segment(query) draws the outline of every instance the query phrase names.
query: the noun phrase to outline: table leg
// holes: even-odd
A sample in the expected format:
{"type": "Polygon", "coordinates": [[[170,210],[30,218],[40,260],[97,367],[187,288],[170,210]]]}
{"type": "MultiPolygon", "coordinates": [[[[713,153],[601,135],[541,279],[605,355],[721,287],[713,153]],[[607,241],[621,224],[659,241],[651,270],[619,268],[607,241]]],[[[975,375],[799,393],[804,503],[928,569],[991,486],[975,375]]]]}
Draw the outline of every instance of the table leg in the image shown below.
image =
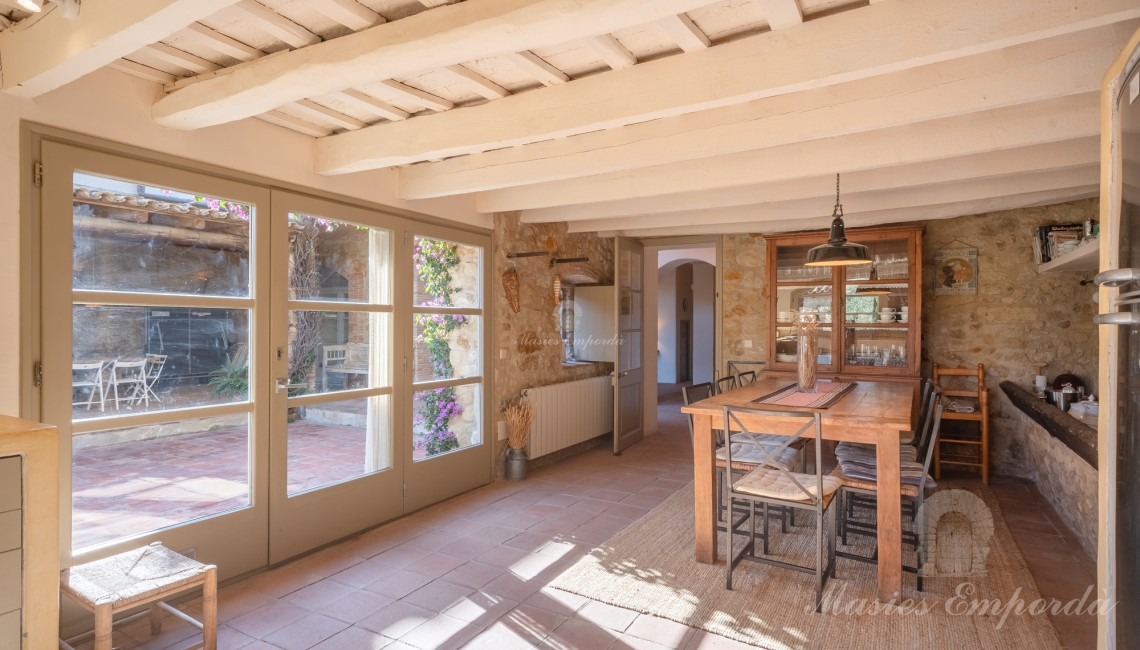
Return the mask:
{"type": "Polygon", "coordinates": [[[879,435],[876,447],[877,467],[878,584],[878,595],[881,602],[895,602],[901,597],[902,575],[901,496],[900,433],[883,430],[879,435]]]}
{"type": "Polygon", "coordinates": [[[694,415],[694,504],[696,555],[696,562],[714,564],[717,558],[716,518],[714,513],[715,491],[715,466],[714,462],[715,444],[712,428],[712,415],[694,415]]]}

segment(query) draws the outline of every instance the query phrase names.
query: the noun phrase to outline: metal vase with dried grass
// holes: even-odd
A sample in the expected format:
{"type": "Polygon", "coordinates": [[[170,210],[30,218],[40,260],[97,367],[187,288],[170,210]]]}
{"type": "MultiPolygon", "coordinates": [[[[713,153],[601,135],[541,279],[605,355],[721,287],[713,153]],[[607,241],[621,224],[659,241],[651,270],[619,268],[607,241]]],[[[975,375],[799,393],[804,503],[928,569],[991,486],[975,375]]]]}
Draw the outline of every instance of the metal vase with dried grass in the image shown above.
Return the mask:
{"type": "Polygon", "coordinates": [[[507,425],[507,441],[509,449],[507,453],[505,472],[506,480],[521,480],[525,479],[528,458],[524,449],[529,441],[531,425],[534,417],[533,407],[527,402],[520,401],[509,405],[502,411],[507,425]]]}
{"type": "Polygon", "coordinates": [[[798,350],[799,354],[798,367],[798,391],[803,392],[814,392],[817,378],[818,338],[818,325],[811,316],[806,316],[800,321],[794,324],[794,330],[798,337],[798,350]]]}

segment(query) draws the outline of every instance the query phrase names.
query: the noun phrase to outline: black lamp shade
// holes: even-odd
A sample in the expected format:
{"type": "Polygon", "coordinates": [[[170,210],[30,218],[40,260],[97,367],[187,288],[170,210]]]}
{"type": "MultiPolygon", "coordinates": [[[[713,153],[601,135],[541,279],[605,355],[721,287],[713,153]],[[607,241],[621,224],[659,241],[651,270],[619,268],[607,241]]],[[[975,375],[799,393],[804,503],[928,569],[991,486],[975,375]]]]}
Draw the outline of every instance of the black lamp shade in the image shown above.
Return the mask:
{"type": "Polygon", "coordinates": [[[805,266],[841,266],[867,264],[872,262],[869,250],[866,246],[859,244],[844,241],[840,243],[828,243],[817,246],[809,250],[805,266]]]}

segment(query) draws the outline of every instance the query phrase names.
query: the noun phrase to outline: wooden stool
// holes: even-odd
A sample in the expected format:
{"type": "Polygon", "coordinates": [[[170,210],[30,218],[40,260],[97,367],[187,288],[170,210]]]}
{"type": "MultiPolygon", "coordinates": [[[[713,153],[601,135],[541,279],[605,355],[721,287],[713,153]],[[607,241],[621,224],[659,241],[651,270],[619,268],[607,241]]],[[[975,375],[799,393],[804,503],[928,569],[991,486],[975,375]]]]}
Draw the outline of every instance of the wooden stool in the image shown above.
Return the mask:
{"type": "MultiPolygon", "coordinates": [[[[95,615],[94,650],[111,650],[113,618],[116,613],[149,603],[152,636],[160,633],[163,609],[202,630],[203,642],[195,646],[208,650],[217,650],[217,597],[216,566],[203,564],[166,548],[158,541],[148,546],[61,571],[61,592],[95,615]],[[198,586],[202,586],[202,621],[197,620],[164,603],[162,599],[198,586]]],[[[75,650],[62,639],[59,647],[69,650],[75,650]]]]}
{"type": "Polygon", "coordinates": [[[978,422],[978,437],[974,438],[950,432],[943,433],[935,448],[934,465],[936,481],[941,479],[942,465],[975,467],[979,469],[983,483],[988,485],[989,473],[989,444],[988,394],[985,382],[984,365],[979,363],[976,368],[945,368],[936,363],[933,366],[933,383],[943,389],[944,398],[952,402],[956,398],[968,398],[975,409],[971,412],[957,412],[949,408],[943,411],[942,420],[957,420],[978,422]],[[977,449],[977,457],[961,456],[946,457],[942,452],[942,443],[972,447],[977,449]],[[974,381],[972,389],[955,389],[943,383],[944,379],[955,377],[974,381]]]}

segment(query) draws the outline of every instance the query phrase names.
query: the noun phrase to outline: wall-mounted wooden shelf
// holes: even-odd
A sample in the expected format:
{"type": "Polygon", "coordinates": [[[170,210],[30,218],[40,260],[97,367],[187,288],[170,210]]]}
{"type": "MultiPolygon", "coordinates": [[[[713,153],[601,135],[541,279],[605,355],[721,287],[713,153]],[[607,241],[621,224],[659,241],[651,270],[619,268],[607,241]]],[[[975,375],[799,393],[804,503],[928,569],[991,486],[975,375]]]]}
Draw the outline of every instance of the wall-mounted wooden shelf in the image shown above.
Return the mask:
{"type": "Polygon", "coordinates": [[[1092,239],[1081,244],[1075,249],[1049,262],[1038,265],[1038,273],[1062,271],[1096,270],[1099,266],[1099,239],[1092,239]]]}

